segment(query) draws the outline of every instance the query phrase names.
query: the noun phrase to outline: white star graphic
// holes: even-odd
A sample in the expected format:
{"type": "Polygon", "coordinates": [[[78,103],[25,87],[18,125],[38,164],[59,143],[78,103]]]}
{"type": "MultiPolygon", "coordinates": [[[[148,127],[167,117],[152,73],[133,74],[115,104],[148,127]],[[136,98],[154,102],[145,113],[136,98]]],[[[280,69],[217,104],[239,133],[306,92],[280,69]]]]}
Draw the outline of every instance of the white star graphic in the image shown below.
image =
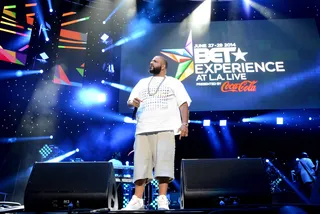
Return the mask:
{"type": "Polygon", "coordinates": [[[236,62],[240,59],[244,61],[246,61],[245,56],[246,54],[247,56],[248,52],[242,52],[240,48],[237,49],[239,50],[235,53],[231,53],[235,56],[236,56],[235,62],[236,60],[236,62]]]}

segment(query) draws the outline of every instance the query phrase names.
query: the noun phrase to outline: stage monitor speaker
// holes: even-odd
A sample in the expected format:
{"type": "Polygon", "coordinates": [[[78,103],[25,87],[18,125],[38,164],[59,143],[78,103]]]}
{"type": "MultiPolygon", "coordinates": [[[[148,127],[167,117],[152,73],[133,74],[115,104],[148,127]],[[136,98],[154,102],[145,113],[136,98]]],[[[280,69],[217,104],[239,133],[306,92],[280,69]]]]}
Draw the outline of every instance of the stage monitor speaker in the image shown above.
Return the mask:
{"type": "Polygon", "coordinates": [[[30,176],[25,190],[24,201],[25,211],[30,212],[45,212],[81,209],[93,209],[108,208],[111,210],[118,210],[118,202],[116,186],[113,167],[112,163],[104,162],[63,162],[61,163],[35,163],[30,176]]]}
{"type": "Polygon", "coordinates": [[[311,204],[320,205],[320,175],[319,173],[313,185],[310,199],[311,204]]]}
{"type": "Polygon", "coordinates": [[[225,205],[271,204],[272,202],[270,187],[269,182],[262,159],[194,159],[192,160],[182,160],[181,167],[181,203],[180,207],[183,209],[204,208],[211,208],[218,207],[225,205]]]}

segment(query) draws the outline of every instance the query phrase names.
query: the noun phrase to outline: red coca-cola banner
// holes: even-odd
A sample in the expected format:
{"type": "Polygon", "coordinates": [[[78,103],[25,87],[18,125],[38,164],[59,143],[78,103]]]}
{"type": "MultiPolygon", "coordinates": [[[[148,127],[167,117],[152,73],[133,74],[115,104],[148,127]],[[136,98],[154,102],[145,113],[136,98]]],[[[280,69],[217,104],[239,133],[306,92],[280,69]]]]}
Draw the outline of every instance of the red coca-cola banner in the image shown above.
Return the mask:
{"type": "Polygon", "coordinates": [[[239,83],[230,83],[230,81],[228,81],[224,82],[221,86],[221,91],[224,92],[255,92],[256,90],[256,83],[259,82],[255,80],[253,81],[246,80],[239,83]]]}

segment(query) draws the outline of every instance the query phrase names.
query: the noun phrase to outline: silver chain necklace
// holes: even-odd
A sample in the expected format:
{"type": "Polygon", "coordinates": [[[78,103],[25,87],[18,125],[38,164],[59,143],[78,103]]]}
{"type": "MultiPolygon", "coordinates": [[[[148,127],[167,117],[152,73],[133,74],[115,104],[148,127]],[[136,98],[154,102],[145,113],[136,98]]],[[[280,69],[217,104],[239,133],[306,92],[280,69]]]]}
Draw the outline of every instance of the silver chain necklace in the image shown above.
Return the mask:
{"type": "Polygon", "coordinates": [[[148,95],[150,96],[154,96],[158,91],[160,87],[166,78],[166,75],[164,78],[157,88],[155,92],[156,93],[151,94],[150,91],[150,86],[152,79],[153,81],[154,76],[153,75],[150,81],[149,80],[148,89],[148,95]]]}

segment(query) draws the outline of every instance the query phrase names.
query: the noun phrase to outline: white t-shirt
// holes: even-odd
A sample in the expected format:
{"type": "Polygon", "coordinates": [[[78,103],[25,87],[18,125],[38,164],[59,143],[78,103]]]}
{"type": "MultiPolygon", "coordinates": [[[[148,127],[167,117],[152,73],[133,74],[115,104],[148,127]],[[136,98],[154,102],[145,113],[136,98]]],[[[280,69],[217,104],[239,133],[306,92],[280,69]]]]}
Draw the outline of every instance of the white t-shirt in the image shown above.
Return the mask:
{"type": "Polygon", "coordinates": [[[139,81],[132,91],[129,97],[128,101],[132,101],[134,98],[138,98],[142,101],[138,109],[136,117],[137,122],[136,129],[136,134],[161,131],[174,131],[176,135],[180,133],[178,130],[181,126],[181,117],[179,108],[183,103],[187,102],[189,107],[191,103],[191,100],[189,96],[182,83],[178,80],[172,77],[167,76],[165,77],[151,77],[145,78],[139,81]]]}
{"type": "Polygon", "coordinates": [[[315,177],[315,173],[314,168],[315,166],[310,158],[303,158],[299,160],[298,168],[300,172],[303,183],[309,182],[313,182],[312,178],[310,177],[308,173],[302,165],[301,163],[301,161],[310,173],[311,175],[315,177]]]}

